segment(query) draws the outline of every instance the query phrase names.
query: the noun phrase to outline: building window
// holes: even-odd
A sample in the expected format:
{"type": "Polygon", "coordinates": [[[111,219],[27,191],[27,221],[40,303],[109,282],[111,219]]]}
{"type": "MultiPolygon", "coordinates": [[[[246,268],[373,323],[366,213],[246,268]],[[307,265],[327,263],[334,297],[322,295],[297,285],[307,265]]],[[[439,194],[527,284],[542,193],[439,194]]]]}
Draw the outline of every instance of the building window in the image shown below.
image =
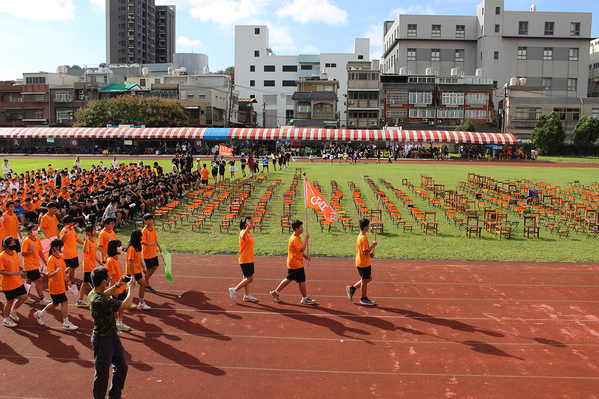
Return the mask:
{"type": "Polygon", "coordinates": [[[255,80],[250,80],[250,85],[249,83],[250,87],[254,87],[255,85],[255,80]]]}
{"type": "Polygon", "coordinates": [[[456,30],[455,37],[458,38],[464,38],[465,36],[465,25],[456,25],[456,30]]]}
{"type": "Polygon", "coordinates": [[[409,95],[409,103],[412,104],[431,104],[432,102],[432,93],[428,92],[410,92],[409,95]]]}
{"type": "Polygon", "coordinates": [[[275,72],[275,65],[264,65],[264,72],[275,72]]]}
{"type": "Polygon", "coordinates": [[[285,87],[292,87],[297,86],[297,83],[293,80],[283,80],[282,82],[282,86],[285,87]]]}
{"type": "Polygon", "coordinates": [[[282,71],[285,72],[297,72],[297,65],[283,65],[282,67],[282,71]]]}
{"type": "Polygon", "coordinates": [[[466,119],[486,119],[487,111],[485,110],[466,110],[466,119]]]}
{"type": "Polygon", "coordinates": [[[275,81],[273,80],[264,80],[264,87],[274,87],[275,85],[275,81]]]}
{"type": "Polygon", "coordinates": [[[255,95],[250,95],[250,98],[255,98],[255,95]]]}
{"type": "Polygon", "coordinates": [[[409,114],[410,118],[427,118],[434,119],[435,117],[435,110],[433,109],[421,108],[412,108],[409,110],[409,114]]]}
{"type": "Polygon", "coordinates": [[[518,34],[521,35],[528,35],[528,21],[519,21],[519,27],[518,34]]]}
{"type": "Polygon", "coordinates": [[[400,118],[406,118],[407,116],[407,110],[405,109],[387,109],[386,112],[386,118],[395,118],[393,119],[400,118]]]}
{"type": "Polygon", "coordinates": [[[255,34],[258,35],[260,34],[260,28],[255,28],[255,34]]]}
{"type": "Polygon", "coordinates": [[[488,98],[486,93],[468,93],[466,96],[466,104],[469,105],[483,105],[487,104],[488,98]]]}
{"type": "Polygon", "coordinates": [[[577,48],[570,48],[569,51],[569,61],[578,61],[579,51],[579,49],[577,48]]]}
{"type": "Polygon", "coordinates": [[[456,49],[455,52],[455,61],[458,62],[463,62],[464,60],[464,49],[456,49]]]}
{"type": "Polygon", "coordinates": [[[463,119],[463,109],[455,108],[443,108],[437,110],[437,118],[442,119],[463,119]]]}
{"type": "Polygon", "coordinates": [[[331,64],[330,63],[326,63],[325,66],[325,68],[330,68],[331,64]]]}
{"type": "Polygon", "coordinates": [[[303,64],[305,65],[301,65],[301,70],[312,70],[312,65],[310,64],[303,64]]]}
{"type": "Polygon", "coordinates": [[[544,35],[554,35],[554,22],[545,22],[544,35]]]}
{"type": "Polygon", "coordinates": [[[559,115],[560,119],[560,120],[571,121],[578,121],[579,119],[580,113],[580,109],[574,109],[558,108],[554,108],[554,112],[555,112],[559,115]]]}
{"type": "Polygon", "coordinates": [[[416,61],[416,49],[414,48],[408,48],[407,51],[407,60],[410,61],[416,61]]]}
{"type": "Polygon", "coordinates": [[[542,114],[542,108],[534,108],[518,107],[517,109],[516,107],[516,112],[515,119],[520,120],[538,120],[542,114]]]}
{"type": "Polygon", "coordinates": [[[361,60],[365,59],[364,58],[364,56],[362,55],[358,55],[358,59],[361,60]]]}
{"type": "Polygon", "coordinates": [[[390,91],[386,93],[386,103],[392,105],[398,105],[400,106],[408,103],[408,92],[406,91],[390,91]]]}
{"type": "Polygon", "coordinates": [[[250,65],[250,72],[255,72],[255,65],[250,65]]]}
{"type": "Polygon", "coordinates": [[[577,89],[577,78],[569,78],[567,82],[567,90],[570,91],[576,91],[577,89]]]}
{"type": "Polygon", "coordinates": [[[494,59],[497,60],[499,59],[499,53],[498,51],[494,51],[494,59]]]}
{"type": "Polygon", "coordinates": [[[500,7],[496,7],[495,9],[495,13],[496,15],[500,15],[500,7]]]}
{"type": "Polygon", "coordinates": [[[27,77],[26,80],[26,84],[45,84],[46,82],[46,78],[44,77],[27,77]]]}
{"type": "Polygon", "coordinates": [[[431,61],[440,61],[440,49],[432,49],[431,52],[431,61]]]}
{"type": "Polygon", "coordinates": [[[138,84],[142,87],[145,87],[146,85],[146,80],[145,78],[141,78],[140,80],[140,84],[138,84]]]}
{"type": "Polygon", "coordinates": [[[498,81],[493,81],[493,88],[496,89],[498,88],[498,81]]]}
{"type": "Polygon", "coordinates": [[[72,119],[72,110],[66,109],[57,109],[56,112],[56,118],[59,119],[72,119]]]}
{"type": "Polygon", "coordinates": [[[408,29],[407,36],[410,37],[416,37],[417,35],[417,24],[408,24],[408,29]]]}
{"type": "Polygon", "coordinates": [[[517,54],[517,59],[520,60],[526,60],[527,58],[527,47],[518,47],[517,54]]]}
{"type": "Polygon", "coordinates": [[[572,22],[571,25],[570,35],[573,36],[580,36],[580,23],[578,22],[572,22]]]}
{"type": "Polygon", "coordinates": [[[441,25],[435,24],[432,25],[432,29],[431,36],[434,37],[441,37],[441,25]]]}
{"type": "Polygon", "coordinates": [[[495,33],[499,33],[500,31],[500,26],[499,24],[495,24],[495,33]]]}
{"type": "Polygon", "coordinates": [[[331,63],[331,67],[334,68],[338,67],[337,66],[336,63],[331,63]]]}
{"type": "Polygon", "coordinates": [[[310,106],[308,105],[298,105],[297,108],[297,112],[300,113],[310,113],[310,106]]]}
{"type": "Polygon", "coordinates": [[[24,117],[24,113],[23,109],[11,109],[5,108],[4,111],[4,115],[5,119],[23,119],[24,117]]]}
{"type": "Polygon", "coordinates": [[[442,104],[445,105],[459,105],[464,104],[464,93],[462,92],[443,92],[442,95],[442,104]]]}
{"type": "MultiPolygon", "coordinates": [[[[67,92],[57,92],[55,98],[55,102],[71,102],[72,100],[72,96],[67,92]]],[[[19,100],[14,100],[17,101],[19,100]]]]}
{"type": "Polygon", "coordinates": [[[552,78],[542,78],[542,86],[550,89],[552,84],[552,78]]]}
{"type": "Polygon", "coordinates": [[[591,110],[593,111],[592,112],[591,117],[598,118],[599,120],[599,108],[595,108],[591,110]]]}
{"type": "Polygon", "coordinates": [[[260,57],[260,52],[261,51],[257,50],[255,51],[254,52],[254,56],[256,57],[260,57]]]}
{"type": "Polygon", "coordinates": [[[553,48],[549,48],[545,47],[543,53],[543,60],[552,61],[553,57],[553,48]]]}

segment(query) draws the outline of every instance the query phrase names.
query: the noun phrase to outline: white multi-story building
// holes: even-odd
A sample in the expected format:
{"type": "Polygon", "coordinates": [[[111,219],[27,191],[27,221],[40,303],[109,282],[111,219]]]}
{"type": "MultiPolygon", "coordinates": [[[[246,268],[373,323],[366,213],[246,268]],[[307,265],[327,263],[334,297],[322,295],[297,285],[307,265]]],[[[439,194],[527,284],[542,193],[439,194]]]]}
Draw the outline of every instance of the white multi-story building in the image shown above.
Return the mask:
{"type": "MultiPolygon", "coordinates": [[[[451,69],[457,67],[467,75],[474,75],[475,69],[484,68],[484,75],[493,77],[495,86],[500,88],[513,77],[526,79],[528,85],[548,87],[549,95],[568,97],[582,97],[587,96],[589,55],[588,47],[591,36],[591,13],[573,12],[537,12],[534,4],[529,11],[504,11],[504,1],[485,0],[477,6],[476,16],[400,15],[393,21],[385,21],[383,27],[383,72],[397,74],[403,66],[410,73],[418,74],[425,73],[426,68],[431,67],[441,76],[450,76],[451,69]]],[[[502,90],[495,90],[496,101],[502,96],[502,90]]]]}
{"type": "Polygon", "coordinates": [[[593,39],[590,44],[589,55],[589,69],[588,92],[588,97],[599,97],[599,38],[593,39]]]}
{"type": "Polygon", "coordinates": [[[294,103],[291,97],[297,89],[297,81],[316,75],[326,75],[326,78],[339,81],[339,110],[341,126],[347,126],[347,118],[345,100],[347,92],[347,62],[360,60],[369,61],[370,47],[370,39],[362,38],[354,39],[354,53],[324,53],[312,55],[278,56],[274,54],[270,48],[268,27],[263,25],[250,26],[236,26],[235,35],[235,85],[242,98],[256,98],[257,126],[276,127],[286,124],[293,116],[294,103]]]}

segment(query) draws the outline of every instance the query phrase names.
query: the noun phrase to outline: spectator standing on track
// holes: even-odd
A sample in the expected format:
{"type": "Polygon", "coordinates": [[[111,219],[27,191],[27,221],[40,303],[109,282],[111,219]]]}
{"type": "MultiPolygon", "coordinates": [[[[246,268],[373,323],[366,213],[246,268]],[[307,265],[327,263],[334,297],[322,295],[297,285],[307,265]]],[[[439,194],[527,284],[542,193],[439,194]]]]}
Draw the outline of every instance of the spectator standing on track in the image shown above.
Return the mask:
{"type": "Polygon", "coordinates": [[[371,263],[370,259],[375,256],[372,252],[377,244],[376,239],[370,246],[366,234],[369,230],[370,222],[368,219],[364,218],[359,221],[360,231],[357,240],[357,247],[355,263],[361,278],[357,283],[352,286],[346,286],[346,292],[348,297],[351,301],[356,290],[361,288],[361,298],[359,302],[362,305],[373,306],[375,302],[367,298],[367,286],[371,279],[371,263]]]}
{"type": "Polygon", "coordinates": [[[15,311],[24,303],[27,298],[27,293],[20,275],[21,273],[19,268],[20,262],[18,255],[16,251],[17,245],[16,241],[12,236],[8,236],[3,239],[2,243],[3,251],[0,255],[0,274],[1,280],[0,285],[7,301],[4,305],[4,315],[3,326],[11,328],[16,327],[20,319],[15,311]]]}
{"type": "Polygon", "coordinates": [[[243,289],[244,293],[243,301],[250,302],[257,302],[258,300],[249,293],[249,284],[253,281],[254,267],[254,254],[253,250],[254,244],[254,239],[252,236],[250,231],[253,226],[253,219],[250,217],[244,217],[240,223],[239,246],[239,252],[238,259],[244,278],[235,288],[229,288],[229,293],[232,300],[236,302],[237,291],[243,289]]]}
{"type": "Polygon", "coordinates": [[[299,284],[299,289],[302,296],[300,303],[314,305],[316,301],[307,296],[305,271],[303,265],[303,258],[310,260],[310,256],[305,253],[309,244],[309,232],[305,237],[303,244],[300,236],[303,232],[303,223],[297,219],[292,222],[292,227],[294,231],[289,240],[288,247],[288,255],[287,262],[288,272],[287,277],[283,279],[275,290],[270,292],[270,294],[276,302],[281,302],[279,295],[282,290],[293,281],[299,284]]]}
{"type": "Polygon", "coordinates": [[[93,399],[105,399],[110,377],[110,369],[112,364],[113,371],[111,387],[109,393],[109,398],[120,398],[128,370],[124,349],[120,340],[114,314],[130,308],[133,301],[133,278],[126,285],[127,293],[124,301],[111,298],[124,283],[124,276],[110,288],[110,277],[107,267],[97,267],[91,273],[91,278],[94,289],[87,298],[94,323],[93,334],[91,340],[94,352],[95,366],[95,373],[93,383],[93,399]]]}

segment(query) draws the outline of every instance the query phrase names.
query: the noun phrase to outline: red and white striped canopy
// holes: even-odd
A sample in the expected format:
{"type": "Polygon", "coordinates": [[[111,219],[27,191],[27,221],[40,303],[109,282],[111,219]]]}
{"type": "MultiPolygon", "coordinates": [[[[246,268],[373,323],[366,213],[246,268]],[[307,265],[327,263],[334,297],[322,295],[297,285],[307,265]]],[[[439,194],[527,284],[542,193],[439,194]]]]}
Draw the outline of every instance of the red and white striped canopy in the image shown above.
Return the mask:
{"type": "Polygon", "coordinates": [[[220,129],[187,127],[167,128],[136,128],[126,127],[104,128],[63,128],[33,127],[31,128],[0,128],[0,138],[17,138],[21,139],[36,138],[74,138],[115,139],[125,138],[132,139],[212,139],[210,133],[219,131],[218,137],[227,137],[227,139],[254,140],[283,140],[306,141],[381,141],[404,142],[446,142],[502,145],[518,143],[512,134],[431,130],[401,130],[397,129],[379,130],[353,129],[269,128],[242,128],[220,129]]]}

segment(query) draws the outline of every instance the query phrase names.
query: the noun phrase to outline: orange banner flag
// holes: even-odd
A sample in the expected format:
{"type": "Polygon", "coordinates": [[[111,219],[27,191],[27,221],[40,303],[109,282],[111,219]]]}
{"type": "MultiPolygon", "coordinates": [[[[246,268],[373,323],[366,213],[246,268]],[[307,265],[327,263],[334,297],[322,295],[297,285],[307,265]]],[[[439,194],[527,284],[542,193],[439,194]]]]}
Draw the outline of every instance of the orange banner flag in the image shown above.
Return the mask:
{"type": "Polygon", "coordinates": [[[305,178],[304,180],[306,189],[305,192],[306,196],[305,201],[305,206],[308,208],[320,210],[322,211],[326,221],[332,222],[336,222],[339,218],[338,214],[322,196],[320,192],[305,178]]]}
{"type": "Polygon", "coordinates": [[[222,145],[220,145],[219,154],[222,156],[233,156],[233,152],[232,149],[226,146],[222,145]]]}

